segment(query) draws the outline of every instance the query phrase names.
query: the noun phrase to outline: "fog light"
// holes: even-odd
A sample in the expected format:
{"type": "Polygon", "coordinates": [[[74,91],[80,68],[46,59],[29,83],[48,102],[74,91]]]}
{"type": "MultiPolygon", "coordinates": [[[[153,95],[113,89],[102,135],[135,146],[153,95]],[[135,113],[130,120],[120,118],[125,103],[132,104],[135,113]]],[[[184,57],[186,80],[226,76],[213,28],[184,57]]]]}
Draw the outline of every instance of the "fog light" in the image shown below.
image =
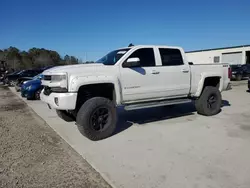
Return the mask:
{"type": "Polygon", "coordinates": [[[59,101],[57,97],[56,98],[55,96],[54,101],[57,106],[59,106],[59,101]]]}

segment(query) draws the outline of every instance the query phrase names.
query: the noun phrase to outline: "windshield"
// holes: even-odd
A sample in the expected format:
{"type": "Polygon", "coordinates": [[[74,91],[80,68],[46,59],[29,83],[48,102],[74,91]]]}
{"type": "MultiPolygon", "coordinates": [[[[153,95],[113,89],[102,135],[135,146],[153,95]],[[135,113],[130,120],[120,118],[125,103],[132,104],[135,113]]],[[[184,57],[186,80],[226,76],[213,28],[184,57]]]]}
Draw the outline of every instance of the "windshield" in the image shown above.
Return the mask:
{"type": "Polygon", "coordinates": [[[116,64],[119,59],[127,53],[130,49],[131,48],[124,48],[126,49],[121,49],[113,51],[109,53],[97,61],[95,62],[97,63],[101,63],[105,65],[112,65],[116,64]]]}
{"type": "Polygon", "coordinates": [[[42,79],[43,75],[42,77],[42,74],[39,74],[35,76],[34,75],[33,80],[42,79]]]}
{"type": "Polygon", "coordinates": [[[8,74],[9,75],[14,75],[19,73],[21,71],[17,71],[13,72],[8,74]]]}
{"type": "Polygon", "coordinates": [[[19,75],[23,73],[25,71],[23,70],[17,73],[15,74],[19,75]]]}

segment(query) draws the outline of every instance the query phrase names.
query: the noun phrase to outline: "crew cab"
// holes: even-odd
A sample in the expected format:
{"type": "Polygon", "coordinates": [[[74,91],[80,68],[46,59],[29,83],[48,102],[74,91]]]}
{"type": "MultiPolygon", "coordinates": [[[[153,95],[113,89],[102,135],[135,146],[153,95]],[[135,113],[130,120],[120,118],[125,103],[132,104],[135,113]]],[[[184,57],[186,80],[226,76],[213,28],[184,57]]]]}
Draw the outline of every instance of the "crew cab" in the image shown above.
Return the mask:
{"type": "Polygon", "coordinates": [[[42,82],[44,88],[40,96],[42,101],[48,104],[49,108],[54,108],[59,116],[66,121],[75,120],[80,132],[91,140],[98,140],[106,138],[112,135],[116,128],[116,106],[123,106],[126,110],[130,110],[185,103],[190,102],[194,100],[197,111],[200,115],[211,116],[220,112],[222,101],[221,92],[230,88],[230,80],[231,72],[228,64],[206,64],[194,65],[188,62],[183,49],[179,47],[161,46],[149,46],[141,45],[117,49],[109,53],[95,63],[91,64],[82,64],[56,67],[43,72],[44,76],[42,82]]]}

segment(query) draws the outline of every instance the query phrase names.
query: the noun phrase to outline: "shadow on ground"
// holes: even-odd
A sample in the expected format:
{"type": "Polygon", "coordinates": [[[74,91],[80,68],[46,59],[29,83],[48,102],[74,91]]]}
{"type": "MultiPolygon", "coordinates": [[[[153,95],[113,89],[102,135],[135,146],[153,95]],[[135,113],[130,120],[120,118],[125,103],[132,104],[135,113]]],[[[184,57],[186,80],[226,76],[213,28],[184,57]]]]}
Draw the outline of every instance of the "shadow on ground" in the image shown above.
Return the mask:
{"type": "MultiPolygon", "coordinates": [[[[127,129],[133,125],[134,123],[142,125],[148,123],[160,121],[179,117],[194,115],[196,111],[195,107],[193,102],[191,103],[190,103],[175,105],[160,107],[145,109],[140,110],[126,111],[122,108],[119,108],[118,111],[119,120],[117,124],[117,129],[115,133],[116,134],[117,134],[127,129]]],[[[222,103],[222,108],[225,107],[231,106],[231,105],[228,100],[223,100],[222,103]]]]}

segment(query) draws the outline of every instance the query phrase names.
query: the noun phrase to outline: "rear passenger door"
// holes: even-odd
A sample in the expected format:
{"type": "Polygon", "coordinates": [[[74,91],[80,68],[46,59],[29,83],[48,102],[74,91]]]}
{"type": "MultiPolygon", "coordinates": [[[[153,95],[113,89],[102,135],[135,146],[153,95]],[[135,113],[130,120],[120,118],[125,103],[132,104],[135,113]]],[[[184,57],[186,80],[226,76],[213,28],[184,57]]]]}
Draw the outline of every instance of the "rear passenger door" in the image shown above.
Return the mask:
{"type": "Polygon", "coordinates": [[[184,59],[183,59],[181,51],[179,49],[167,48],[158,48],[158,56],[161,62],[160,78],[159,81],[160,82],[162,87],[162,91],[166,97],[185,97],[189,94],[190,90],[190,68],[188,64],[184,64],[184,59]]]}
{"type": "Polygon", "coordinates": [[[161,86],[159,82],[160,78],[160,71],[161,67],[156,66],[156,61],[155,54],[156,48],[140,48],[133,52],[127,59],[130,58],[139,58],[140,60],[140,66],[138,67],[133,67],[129,68],[125,67],[120,67],[121,69],[120,74],[121,72],[121,81],[123,101],[126,102],[142,100],[149,99],[153,99],[162,96],[161,90],[161,86]]]}

